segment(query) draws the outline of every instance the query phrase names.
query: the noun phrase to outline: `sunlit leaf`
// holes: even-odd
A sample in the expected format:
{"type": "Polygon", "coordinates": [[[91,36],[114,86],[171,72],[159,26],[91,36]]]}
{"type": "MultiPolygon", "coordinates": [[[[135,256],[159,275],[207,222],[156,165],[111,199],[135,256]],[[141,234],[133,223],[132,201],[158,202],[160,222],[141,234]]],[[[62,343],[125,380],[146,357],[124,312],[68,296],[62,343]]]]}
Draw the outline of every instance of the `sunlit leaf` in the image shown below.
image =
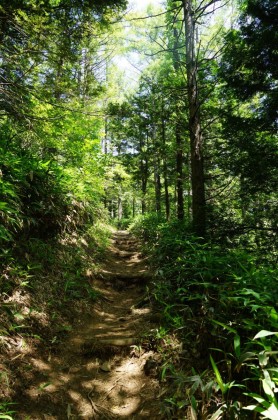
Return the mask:
{"type": "Polygon", "coordinates": [[[225,392],[225,387],[221,375],[215,362],[211,355],[210,354],[210,359],[213,369],[214,372],[216,377],[217,382],[221,390],[222,394],[226,393],[225,392]]]}
{"type": "Polygon", "coordinates": [[[267,336],[274,335],[278,335],[278,332],[273,332],[265,330],[261,330],[260,332],[255,335],[254,339],[262,338],[267,336]]]}

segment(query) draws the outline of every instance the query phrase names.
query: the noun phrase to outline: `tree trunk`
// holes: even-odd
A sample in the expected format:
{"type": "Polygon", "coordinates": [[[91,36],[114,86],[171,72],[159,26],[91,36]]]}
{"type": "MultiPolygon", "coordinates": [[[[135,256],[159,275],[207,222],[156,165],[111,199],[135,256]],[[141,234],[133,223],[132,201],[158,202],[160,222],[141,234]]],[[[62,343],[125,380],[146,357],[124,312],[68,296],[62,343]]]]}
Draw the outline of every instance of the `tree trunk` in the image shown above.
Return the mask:
{"type": "Polygon", "coordinates": [[[148,173],[148,160],[146,155],[144,151],[143,153],[144,143],[142,136],[144,134],[140,134],[140,151],[139,149],[140,155],[140,167],[141,177],[140,175],[141,180],[141,184],[142,202],[142,214],[146,214],[146,201],[145,199],[147,191],[148,173]]]}
{"type": "Polygon", "coordinates": [[[164,182],[165,202],[165,206],[166,220],[168,221],[170,217],[170,202],[169,193],[168,176],[168,172],[166,148],[166,132],[165,128],[164,111],[164,107],[162,106],[163,109],[161,121],[162,127],[162,134],[163,154],[163,172],[164,182]]]}
{"type": "Polygon", "coordinates": [[[195,38],[195,25],[192,8],[192,0],[183,0],[184,19],[186,42],[186,65],[187,81],[189,112],[189,126],[191,157],[191,174],[192,196],[192,204],[193,226],[195,233],[199,236],[204,237],[206,232],[206,220],[205,197],[204,171],[203,150],[203,145],[200,114],[200,106],[198,92],[197,69],[196,49],[195,38]]]}
{"type": "MultiPolygon", "coordinates": [[[[177,202],[177,217],[180,221],[184,219],[184,202],[183,179],[183,147],[181,127],[180,118],[180,111],[178,105],[176,105],[176,109],[177,119],[175,128],[176,146],[176,170],[177,178],[176,182],[177,202]]],[[[174,28],[174,44],[173,61],[174,69],[178,72],[180,65],[178,47],[179,47],[178,42],[178,32],[176,28],[174,28]]]]}
{"type": "Polygon", "coordinates": [[[164,186],[165,198],[165,208],[166,220],[168,221],[170,218],[170,200],[169,191],[168,174],[168,170],[166,158],[164,158],[163,165],[164,186]]]}
{"type": "MultiPolygon", "coordinates": [[[[108,153],[108,145],[107,147],[108,139],[108,121],[106,116],[105,118],[105,124],[104,126],[105,130],[105,134],[103,139],[102,140],[102,150],[105,155],[109,154],[108,153]]],[[[108,202],[108,198],[107,189],[105,186],[104,191],[104,207],[107,208],[108,202]]]]}
{"type": "Polygon", "coordinates": [[[155,198],[156,208],[156,212],[159,213],[161,212],[161,187],[160,168],[160,161],[157,155],[156,159],[155,170],[154,174],[155,192],[155,198]]]}
{"type": "Polygon", "coordinates": [[[135,203],[135,197],[133,197],[132,202],[132,214],[133,220],[135,217],[135,205],[136,201],[135,203]]]}
{"type": "Polygon", "coordinates": [[[176,186],[177,194],[177,216],[179,220],[183,220],[184,218],[184,200],[183,177],[183,154],[182,143],[181,128],[179,123],[177,121],[176,126],[176,145],[177,149],[176,154],[176,164],[177,182],[176,186]]]}
{"type": "Polygon", "coordinates": [[[118,221],[120,221],[122,219],[123,213],[122,199],[121,196],[118,196],[118,221]]]}

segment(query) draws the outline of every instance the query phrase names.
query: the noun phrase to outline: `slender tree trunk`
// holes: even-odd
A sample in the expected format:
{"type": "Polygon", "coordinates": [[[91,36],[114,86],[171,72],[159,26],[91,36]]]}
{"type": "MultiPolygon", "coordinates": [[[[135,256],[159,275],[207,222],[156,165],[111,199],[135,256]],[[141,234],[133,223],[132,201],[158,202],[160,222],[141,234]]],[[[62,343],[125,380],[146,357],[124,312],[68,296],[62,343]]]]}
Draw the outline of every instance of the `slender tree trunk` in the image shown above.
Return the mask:
{"type": "Polygon", "coordinates": [[[188,200],[187,209],[188,221],[192,221],[192,196],[191,177],[191,154],[189,150],[187,154],[188,170],[188,185],[187,190],[188,200]]]}
{"type": "Polygon", "coordinates": [[[143,153],[144,142],[142,138],[142,133],[140,136],[140,162],[141,182],[142,203],[142,214],[145,214],[147,209],[146,208],[146,195],[147,191],[148,175],[148,160],[146,155],[144,151],[143,153]]]}
{"type": "Polygon", "coordinates": [[[181,128],[179,123],[177,121],[176,126],[176,144],[177,148],[176,155],[176,163],[177,183],[176,187],[177,195],[177,216],[179,220],[183,220],[184,218],[184,199],[183,176],[183,154],[182,143],[181,128]]]}
{"type": "Polygon", "coordinates": [[[155,192],[156,211],[158,213],[162,212],[161,211],[161,186],[160,167],[160,161],[158,156],[156,156],[155,170],[154,173],[155,192]]]}
{"type": "Polygon", "coordinates": [[[142,188],[141,186],[142,190],[142,214],[145,214],[146,212],[146,196],[147,186],[147,182],[145,178],[143,176],[142,178],[142,188]]]}
{"type": "MultiPolygon", "coordinates": [[[[105,119],[105,134],[103,139],[102,140],[102,149],[104,154],[107,155],[108,151],[108,144],[107,146],[108,140],[108,121],[106,116],[105,119]]],[[[107,189],[105,186],[104,191],[104,207],[107,208],[108,202],[108,198],[107,189]]]]}
{"type": "Polygon", "coordinates": [[[164,182],[165,202],[165,206],[166,220],[168,221],[170,217],[170,200],[169,195],[168,174],[168,170],[166,154],[166,133],[164,115],[164,109],[163,109],[161,121],[162,130],[162,134],[163,154],[163,172],[164,182]]]}
{"type": "Polygon", "coordinates": [[[121,196],[118,196],[118,220],[120,221],[122,219],[123,211],[122,201],[121,196]]]}
{"type": "Polygon", "coordinates": [[[134,220],[135,217],[135,197],[133,197],[132,204],[132,216],[134,220]]]}
{"type": "Polygon", "coordinates": [[[195,233],[204,238],[206,231],[206,220],[205,197],[204,169],[203,152],[203,143],[201,127],[200,106],[198,92],[197,69],[196,47],[195,40],[195,25],[192,8],[192,0],[183,0],[184,19],[186,40],[186,63],[187,81],[189,112],[189,126],[191,157],[191,173],[192,195],[192,204],[193,226],[195,233]]]}
{"type": "Polygon", "coordinates": [[[170,199],[169,192],[168,173],[168,169],[167,164],[166,157],[164,157],[163,164],[163,169],[164,183],[165,201],[165,210],[166,220],[168,221],[170,218],[170,199]]]}
{"type": "Polygon", "coordinates": [[[110,216],[113,220],[115,217],[115,213],[114,202],[112,199],[110,202],[109,209],[110,212],[110,216]]]}
{"type": "MultiPolygon", "coordinates": [[[[176,146],[176,169],[177,179],[176,183],[177,201],[177,216],[179,220],[184,220],[184,202],[183,179],[183,152],[182,129],[180,121],[180,111],[178,105],[176,105],[176,109],[177,119],[175,128],[176,146]]],[[[173,63],[175,70],[178,71],[180,65],[178,47],[178,32],[176,28],[174,28],[174,44],[173,63]]]]}

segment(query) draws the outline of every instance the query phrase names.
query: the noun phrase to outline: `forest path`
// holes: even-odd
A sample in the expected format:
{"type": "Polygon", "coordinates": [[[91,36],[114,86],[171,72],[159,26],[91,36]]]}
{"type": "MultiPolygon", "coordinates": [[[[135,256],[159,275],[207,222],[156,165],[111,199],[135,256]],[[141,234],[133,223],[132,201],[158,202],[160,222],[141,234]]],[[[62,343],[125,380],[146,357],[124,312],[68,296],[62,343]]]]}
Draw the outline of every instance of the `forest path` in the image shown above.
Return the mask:
{"type": "Polygon", "coordinates": [[[147,333],[154,327],[150,305],[146,302],[141,305],[147,283],[150,279],[146,262],[140,255],[136,241],[126,231],[118,231],[114,235],[109,249],[93,285],[103,296],[94,304],[90,316],[86,315],[77,321],[77,328],[71,332],[67,340],[63,342],[57,353],[32,361],[38,365],[40,374],[24,393],[29,396],[21,408],[18,419],[43,419],[47,420],[56,419],[150,419],[154,420],[163,418],[159,413],[158,401],[159,383],[149,368],[153,361],[153,352],[147,348],[143,349],[137,345],[142,334],[147,333]]]}

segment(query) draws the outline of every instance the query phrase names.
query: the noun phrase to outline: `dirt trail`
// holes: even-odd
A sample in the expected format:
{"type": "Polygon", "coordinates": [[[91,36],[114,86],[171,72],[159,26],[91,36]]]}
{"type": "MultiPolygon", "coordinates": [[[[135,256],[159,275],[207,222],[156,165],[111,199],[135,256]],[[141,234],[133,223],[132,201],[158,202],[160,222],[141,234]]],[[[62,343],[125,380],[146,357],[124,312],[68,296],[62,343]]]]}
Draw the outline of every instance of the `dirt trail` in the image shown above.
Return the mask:
{"type": "Polygon", "coordinates": [[[91,314],[77,321],[77,327],[54,355],[52,353],[32,359],[32,365],[37,367],[37,376],[23,392],[22,404],[17,419],[46,419],[128,419],[160,419],[158,402],[159,384],[152,371],[153,352],[137,346],[139,338],[154,327],[151,309],[146,302],[140,306],[146,283],[150,280],[146,263],[138,252],[136,243],[127,232],[120,231],[114,234],[113,240],[98,276],[94,281],[94,287],[101,292],[102,298],[94,306],[91,314]]]}

